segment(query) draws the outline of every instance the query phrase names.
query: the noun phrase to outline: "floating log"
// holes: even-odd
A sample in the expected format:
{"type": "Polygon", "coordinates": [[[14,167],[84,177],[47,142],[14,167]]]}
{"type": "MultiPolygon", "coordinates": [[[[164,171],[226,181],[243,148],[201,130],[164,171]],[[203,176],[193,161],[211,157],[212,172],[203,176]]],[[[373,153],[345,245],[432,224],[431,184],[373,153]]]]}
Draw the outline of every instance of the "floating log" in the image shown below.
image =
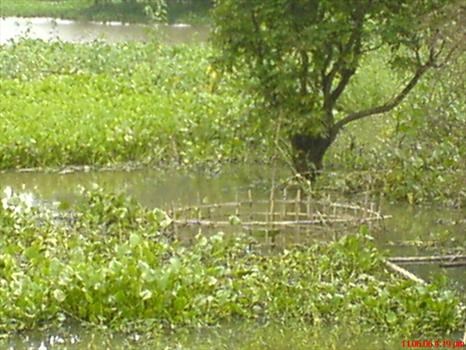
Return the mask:
{"type": "Polygon", "coordinates": [[[400,264],[422,264],[426,263],[445,262],[452,262],[460,260],[465,260],[466,264],[466,255],[444,255],[442,256],[425,256],[403,257],[393,257],[388,259],[390,262],[400,264]]]}
{"type": "Polygon", "coordinates": [[[415,282],[423,285],[427,285],[427,282],[405,269],[387,260],[388,261],[385,261],[386,266],[395,272],[399,274],[405,278],[411,280],[415,282]]]}

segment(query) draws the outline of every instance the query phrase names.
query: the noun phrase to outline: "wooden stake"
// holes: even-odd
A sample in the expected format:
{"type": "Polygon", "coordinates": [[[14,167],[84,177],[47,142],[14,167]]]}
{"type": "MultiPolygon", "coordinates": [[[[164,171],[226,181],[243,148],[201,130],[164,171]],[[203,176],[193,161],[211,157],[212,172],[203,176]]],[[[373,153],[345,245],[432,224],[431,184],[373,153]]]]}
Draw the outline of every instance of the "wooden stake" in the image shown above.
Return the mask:
{"type": "Polygon", "coordinates": [[[287,212],[287,188],[285,187],[283,191],[282,211],[283,215],[282,220],[286,220],[287,212]]]}
{"type": "Polygon", "coordinates": [[[299,221],[300,208],[301,200],[301,191],[299,188],[297,191],[295,202],[295,220],[298,221],[299,221]]]}
{"type": "Polygon", "coordinates": [[[249,207],[249,220],[252,221],[253,219],[253,200],[252,193],[251,189],[248,189],[248,193],[249,207]]]}
{"type": "Polygon", "coordinates": [[[235,196],[235,201],[236,205],[235,210],[235,216],[239,217],[240,213],[240,207],[241,205],[239,201],[239,196],[238,191],[236,191],[235,196]]]}
{"type": "Polygon", "coordinates": [[[307,218],[308,219],[312,218],[311,217],[311,196],[309,193],[307,196],[306,206],[307,218]]]}
{"type": "Polygon", "coordinates": [[[275,190],[273,185],[272,185],[270,193],[269,202],[269,219],[270,221],[274,221],[275,220],[274,215],[275,194],[275,190]]]}
{"type": "Polygon", "coordinates": [[[178,239],[177,230],[177,213],[173,201],[171,205],[172,209],[171,210],[172,214],[173,232],[174,236],[176,240],[178,239]]]}

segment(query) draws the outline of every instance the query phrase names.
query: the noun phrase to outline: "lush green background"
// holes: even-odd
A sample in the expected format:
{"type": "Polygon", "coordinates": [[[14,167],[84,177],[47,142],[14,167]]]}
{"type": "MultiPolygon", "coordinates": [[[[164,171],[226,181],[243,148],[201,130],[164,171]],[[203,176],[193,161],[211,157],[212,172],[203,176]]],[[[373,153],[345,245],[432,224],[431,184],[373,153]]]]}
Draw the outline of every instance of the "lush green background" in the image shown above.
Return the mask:
{"type": "MultiPolygon", "coordinates": [[[[383,254],[376,250],[365,232],[338,241],[287,251],[265,258],[249,237],[197,237],[191,247],[173,239],[164,212],[148,210],[123,196],[107,194],[98,189],[83,193],[83,201],[62,217],[53,210],[23,206],[19,198],[7,195],[0,207],[0,332],[9,332],[75,324],[146,333],[147,337],[158,336],[157,331],[190,330],[206,326],[225,327],[247,336],[235,341],[238,347],[254,349],[263,346],[288,349],[291,336],[297,348],[362,348],[361,339],[400,345],[399,339],[452,338],[451,331],[460,331],[465,317],[458,297],[440,282],[424,287],[394,276],[383,266],[383,254]],[[249,333],[233,327],[237,322],[258,327],[249,333]]],[[[103,166],[130,163],[187,167],[231,162],[268,161],[277,155],[281,166],[289,162],[287,145],[258,102],[253,102],[248,82],[239,72],[218,77],[209,64],[214,52],[209,45],[168,47],[156,43],[107,45],[102,43],[83,45],[21,41],[0,47],[0,169],[81,165],[103,166]]],[[[317,186],[349,192],[381,191],[391,198],[417,203],[439,201],[448,205],[464,206],[465,145],[463,141],[466,118],[461,71],[464,60],[426,77],[406,102],[391,114],[347,127],[326,159],[326,171],[317,186]]],[[[403,77],[390,69],[383,56],[370,56],[351,85],[343,108],[369,106],[394,92],[403,77]]],[[[110,7],[97,17],[90,17],[93,4],[84,1],[34,2],[35,7],[24,7],[25,2],[2,0],[2,15],[32,15],[136,21],[146,20],[134,11],[120,18],[110,7]]],[[[214,334],[204,338],[203,327],[196,346],[209,349],[217,339],[214,334]]],[[[192,335],[177,340],[183,347],[192,345],[192,335]]],[[[218,339],[228,345],[231,338],[222,333],[218,339]]]]}
{"type": "MultiPolygon", "coordinates": [[[[263,113],[260,104],[254,101],[246,80],[239,74],[219,76],[210,67],[211,48],[207,45],[168,47],[154,43],[146,44],[132,43],[116,45],[97,43],[86,45],[21,41],[3,48],[0,52],[0,116],[4,122],[0,131],[0,168],[57,167],[72,165],[105,165],[131,162],[147,164],[166,164],[187,166],[195,164],[219,164],[226,161],[268,160],[274,154],[287,161],[287,140],[276,139],[277,125],[269,122],[267,113],[263,113]]],[[[350,192],[366,190],[382,191],[392,198],[408,200],[412,203],[437,201],[454,206],[464,206],[466,194],[462,189],[465,171],[466,147],[463,141],[466,114],[461,78],[462,60],[453,65],[426,77],[403,105],[391,113],[351,125],[342,133],[326,159],[326,167],[329,173],[337,171],[337,176],[322,176],[320,183],[350,192]]],[[[363,71],[355,77],[344,102],[348,109],[358,105],[370,105],[393,93],[402,78],[389,68],[382,56],[368,58],[363,71]]]]}
{"type": "MultiPolygon", "coordinates": [[[[147,23],[151,21],[150,17],[146,15],[145,8],[146,4],[137,2],[113,1],[96,3],[96,0],[29,0],[25,1],[5,0],[0,1],[0,16],[38,17],[48,17],[87,20],[104,21],[117,21],[143,23],[147,23]]],[[[169,0],[167,3],[167,19],[169,23],[187,23],[196,24],[209,22],[210,1],[206,0],[183,1],[183,2],[169,0]]]]}
{"type": "MultiPolygon", "coordinates": [[[[455,206],[463,207],[466,203],[466,192],[463,188],[466,174],[466,145],[463,140],[466,123],[466,102],[463,95],[464,88],[463,73],[466,62],[464,56],[442,69],[431,71],[410,94],[403,104],[387,115],[374,117],[348,126],[337,140],[327,160],[327,166],[342,172],[352,172],[338,181],[351,192],[363,189],[358,185],[363,184],[366,189],[382,188],[389,197],[407,200],[411,203],[422,203],[438,201],[455,206]]],[[[342,104],[349,109],[359,106],[370,106],[393,94],[399,85],[401,77],[394,71],[388,68],[386,59],[382,56],[372,58],[364,64],[363,73],[356,76],[342,104]]]]}

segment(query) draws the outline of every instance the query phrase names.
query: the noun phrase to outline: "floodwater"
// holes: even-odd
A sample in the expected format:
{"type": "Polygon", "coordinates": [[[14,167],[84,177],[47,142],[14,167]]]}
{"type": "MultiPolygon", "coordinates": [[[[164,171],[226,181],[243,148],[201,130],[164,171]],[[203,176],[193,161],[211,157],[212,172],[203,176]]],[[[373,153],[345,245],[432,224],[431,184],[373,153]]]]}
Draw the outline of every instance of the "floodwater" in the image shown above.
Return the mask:
{"type": "MultiPolygon", "coordinates": [[[[232,322],[230,324],[219,327],[206,327],[202,329],[168,334],[127,334],[111,333],[103,331],[91,331],[74,327],[58,330],[47,335],[38,332],[32,333],[5,341],[0,340],[0,346],[4,345],[4,349],[41,349],[106,350],[126,350],[130,349],[139,350],[143,349],[152,350],[158,349],[169,350],[200,350],[223,349],[236,349],[253,350],[262,349],[283,350],[287,349],[306,350],[310,349],[319,350],[336,349],[387,350],[402,349],[402,339],[387,339],[379,335],[359,337],[352,337],[347,330],[333,329],[315,331],[312,327],[307,328],[269,324],[264,325],[248,322],[244,323],[232,322]]],[[[452,340],[457,338],[452,336],[452,340]]]]}
{"type": "MultiPolygon", "coordinates": [[[[0,173],[0,189],[10,185],[16,192],[31,192],[41,201],[78,201],[79,186],[89,188],[95,184],[112,191],[123,191],[133,196],[146,206],[169,209],[173,206],[195,205],[201,201],[215,203],[243,198],[251,191],[258,198],[267,198],[272,184],[272,168],[257,165],[232,165],[224,167],[219,173],[207,173],[203,171],[184,172],[177,170],[145,169],[129,171],[99,171],[77,172],[64,174],[36,172],[8,172],[0,173]]],[[[254,349],[260,347],[286,349],[287,339],[296,339],[297,345],[305,344],[310,339],[308,335],[299,331],[289,330],[283,334],[274,330],[269,326],[252,325],[246,329],[238,330],[235,325],[225,325],[219,328],[208,330],[201,334],[187,332],[181,337],[170,335],[162,336],[157,339],[144,339],[145,335],[116,333],[83,329],[77,326],[45,333],[38,332],[23,334],[0,342],[0,347],[15,349],[180,349],[209,349],[213,348],[238,349],[254,349]],[[272,340],[271,333],[281,336],[272,340]]],[[[385,203],[382,209],[383,214],[393,215],[391,219],[386,220],[384,229],[377,229],[373,234],[378,246],[387,250],[389,255],[433,255],[438,249],[437,244],[464,242],[465,225],[462,211],[436,208],[416,208],[405,205],[385,203]],[[416,244],[423,240],[435,242],[433,247],[426,247],[416,244]]],[[[426,280],[431,280],[440,275],[448,276],[452,287],[460,291],[466,289],[466,270],[462,268],[444,269],[431,265],[407,266],[407,268],[426,280]]],[[[375,339],[365,339],[369,342],[351,348],[342,337],[340,342],[329,344],[328,336],[322,335],[310,348],[322,349],[334,347],[336,348],[387,349],[387,344],[374,346],[375,339]]],[[[286,178],[287,170],[283,169],[277,171],[277,178],[286,178]]],[[[400,340],[388,348],[402,348],[400,340]]],[[[357,201],[356,197],[343,199],[347,201],[357,201]]],[[[288,235],[286,231],[279,235],[288,235]]]]}
{"type": "Polygon", "coordinates": [[[46,41],[54,41],[58,40],[66,42],[77,43],[82,43],[91,42],[97,40],[102,40],[106,42],[113,43],[132,41],[140,41],[144,42],[156,39],[166,43],[174,44],[187,43],[194,43],[206,41],[208,36],[209,30],[207,26],[193,26],[184,24],[164,25],[153,26],[138,24],[132,24],[117,22],[105,22],[79,21],[49,18],[32,18],[6,17],[0,19],[0,44],[4,44],[11,40],[15,40],[21,38],[40,39],[46,41]]]}
{"type": "MultiPolygon", "coordinates": [[[[207,174],[203,171],[186,173],[175,170],[146,169],[129,171],[79,172],[65,174],[36,172],[10,172],[0,173],[0,191],[8,185],[18,192],[32,192],[39,201],[75,201],[78,197],[79,186],[90,188],[93,183],[112,191],[123,191],[133,196],[146,206],[169,209],[175,206],[197,205],[200,201],[212,203],[235,201],[238,197],[245,198],[250,190],[256,198],[268,198],[272,186],[271,169],[261,166],[233,166],[223,167],[221,172],[207,174]]],[[[272,337],[279,332],[269,327],[261,328],[248,327],[241,329],[228,325],[218,330],[195,335],[189,334],[183,340],[167,337],[157,344],[145,343],[143,335],[124,335],[106,332],[90,331],[76,327],[43,333],[39,332],[19,335],[0,342],[0,349],[96,349],[161,348],[165,349],[258,348],[289,348],[288,341],[297,337],[306,340],[307,336],[291,329],[278,340],[272,337]],[[273,332],[272,336],[266,332],[273,332]]],[[[22,37],[80,43],[101,40],[112,43],[130,41],[160,40],[167,43],[194,43],[207,40],[208,27],[180,25],[152,27],[138,24],[106,23],[61,20],[48,18],[0,18],[0,45],[22,37]]],[[[433,255],[441,248],[464,248],[464,234],[466,227],[462,210],[434,208],[414,208],[406,205],[383,203],[382,214],[393,216],[373,233],[378,246],[392,256],[433,255]],[[420,241],[433,242],[428,248],[420,241]]],[[[432,265],[420,265],[406,267],[428,281],[440,275],[448,276],[453,288],[464,291],[466,287],[466,268],[445,269],[432,265]]],[[[309,348],[345,348],[345,340],[325,346],[329,339],[323,335],[319,347],[309,344],[309,348]]],[[[290,174],[283,169],[278,171],[277,178],[283,178],[290,174]]],[[[370,342],[358,348],[387,348],[382,346],[370,346],[370,342]]],[[[359,202],[358,198],[347,198],[342,200],[359,202]]],[[[306,241],[306,232],[298,238],[306,241]]],[[[278,234],[286,239],[287,231],[278,234]]]]}
{"type": "MultiPolygon", "coordinates": [[[[64,174],[37,172],[7,172],[0,174],[0,189],[10,185],[16,192],[29,192],[42,201],[65,201],[72,202],[78,198],[80,185],[89,189],[94,183],[110,191],[124,191],[135,198],[146,207],[157,207],[168,211],[174,207],[196,206],[201,203],[222,203],[248,199],[248,190],[252,193],[254,199],[264,200],[269,198],[273,180],[271,176],[273,169],[260,165],[228,165],[217,173],[208,173],[203,170],[187,172],[176,170],[146,169],[127,171],[100,171],[76,172],[64,174]]],[[[440,247],[444,249],[464,248],[464,234],[466,227],[463,209],[413,207],[406,204],[398,204],[383,203],[381,209],[382,214],[392,216],[374,229],[373,235],[380,248],[388,250],[390,256],[435,255],[440,247]],[[422,241],[429,242],[428,247],[422,241]]],[[[445,273],[466,286],[466,270],[462,268],[438,269],[430,265],[421,265],[412,267],[425,278],[432,278],[432,274],[445,273]]],[[[355,197],[349,198],[335,198],[338,202],[358,204],[368,206],[363,199],[355,197]]],[[[296,242],[296,235],[286,232],[280,233],[285,242],[296,242]],[[286,235],[293,236],[293,240],[286,240],[286,235]]],[[[309,242],[309,232],[302,232],[297,239],[302,242],[309,242]]],[[[277,179],[290,176],[286,169],[280,169],[276,175],[277,179]]],[[[320,239],[331,238],[327,236],[315,235],[320,239]]],[[[284,188],[279,183],[275,183],[275,188],[284,188]]]]}

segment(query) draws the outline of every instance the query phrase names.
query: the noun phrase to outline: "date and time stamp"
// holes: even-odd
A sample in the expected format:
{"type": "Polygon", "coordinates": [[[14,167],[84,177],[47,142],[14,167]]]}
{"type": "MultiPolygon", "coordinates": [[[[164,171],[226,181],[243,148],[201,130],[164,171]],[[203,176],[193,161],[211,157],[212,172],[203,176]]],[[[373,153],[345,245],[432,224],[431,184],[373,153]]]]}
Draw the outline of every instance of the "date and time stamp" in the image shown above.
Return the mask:
{"type": "Polygon", "coordinates": [[[466,345],[464,341],[460,340],[442,339],[438,340],[402,340],[401,345],[403,349],[466,349],[466,345]]]}

